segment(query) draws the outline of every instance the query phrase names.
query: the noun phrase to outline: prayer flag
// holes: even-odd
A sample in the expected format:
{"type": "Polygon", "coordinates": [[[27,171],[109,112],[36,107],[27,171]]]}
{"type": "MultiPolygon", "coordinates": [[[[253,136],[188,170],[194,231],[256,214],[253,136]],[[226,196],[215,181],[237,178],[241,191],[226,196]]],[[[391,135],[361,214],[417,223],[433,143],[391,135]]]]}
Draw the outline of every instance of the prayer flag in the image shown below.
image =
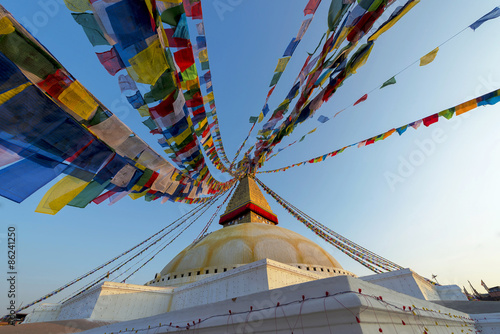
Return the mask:
{"type": "Polygon", "coordinates": [[[400,136],[407,130],[408,125],[404,125],[406,126],[403,126],[399,128],[396,129],[396,130],[400,136]]]}
{"type": "Polygon", "coordinates": [[[496,8],[475,22],[470,26],[471,29],[475,30],[481,26],[484,23],[489,20],[491,20],[500,17],[500,8],[498,7],[496,7],[496,8]]]}
{"type": "Polygon", "coordinates": [[[437,122],[438,122],[439,116],[437,113],[435,114],[434,114],[425,118],[422,120],[423,124],[427,127],[437,122]]]}
{"type": "Polygon", "coordinates": [[[327,117],[322,115],[318,117],[318,121],[321,123],[325,123],[330,119],[327,117]]]}
{"type": "Polygon", "coordinates": [[[392,77],[392,78],[386,81],[380,88],[381,89],[387,86],[391,85],[396,84],[396,81],[395,77],[392,77]]]}
{"type": "Polygon", "coordinates": [[[436,57],[439,50],[439,47],[438,47],[420,59],[420,66],[425,66],[433,62],[436,57]]]}
{"type": "Polygon", "coordinates": [[[467,112],[477,107],[477,103],[475,99],[474,100],[468,101],[459,105],[455,107],[455,112],[457,116],[467,112]]]}
{"type": "Polygon", "coordinates": [[[354,103],[354,106],[358,104],[367,100],[368,96],[366,93],[364,96],[359,99],[359,100],[354,103]]]}
{"type": "Polygon", "coordinates": [[[318,7],[321,1],[322,0],[309,0],[309,1],[304,10],[304,15],[314,14],[318,7]]]}

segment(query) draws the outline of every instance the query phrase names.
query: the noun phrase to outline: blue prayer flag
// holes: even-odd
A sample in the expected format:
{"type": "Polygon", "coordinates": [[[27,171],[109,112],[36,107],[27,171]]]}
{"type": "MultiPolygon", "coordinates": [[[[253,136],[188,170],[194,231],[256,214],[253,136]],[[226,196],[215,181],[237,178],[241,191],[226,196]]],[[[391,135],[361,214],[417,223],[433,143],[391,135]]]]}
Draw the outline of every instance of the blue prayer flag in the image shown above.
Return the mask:
{"type": "Polygon", "coordinates": [[[485,15],[475,22],[469,27],[474,30],[475,30],[481,26],[484,23],[489,20],[491,20],[500,17],[500,8],[498,7],[492,10],[492,11],[485,15]]]}
{"type": "Polygon", "coordinates": [[[327,117],[322,115],[318,117],[318,121],[321,123],[325,123],[330,119],[327,117]]]}
{"type": "Polygon", "coordinates": [[[300,40],[295,40],[297,39],[293,38],[287,47],[283,55],[283,57],[287,57],[292,56],[295,50],[300,42],[300,40]]]}
{"type": "Polygon", "coordinates": [[[145,102],[140,91],[137,91],[134,95],[126,97],[128,101],[133,107],[134,109],[138,109],[142,106],[145,105],[145,102]]]}

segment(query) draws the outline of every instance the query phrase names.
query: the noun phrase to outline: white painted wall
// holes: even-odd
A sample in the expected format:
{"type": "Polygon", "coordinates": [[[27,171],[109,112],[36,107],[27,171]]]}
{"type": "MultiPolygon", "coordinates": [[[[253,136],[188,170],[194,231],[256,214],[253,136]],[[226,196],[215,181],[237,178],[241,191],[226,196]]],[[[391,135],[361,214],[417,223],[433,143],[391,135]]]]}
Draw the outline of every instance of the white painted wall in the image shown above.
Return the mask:
{"type": "Polygon", "coordinates": [[[481,334],[496,334],[500,333],[500,313],[490,313],[486,314],[475,314],[470,316],[477,322],[477,329],[481,330],[481,334]]]}
{"type": "Polygon", "coordinates": [[[400,334],[423,333],[424,328],[428,328],[428,333],[462,333],[461,330],[475,329],[473,323],[467,320],[467,315],[427,301],[392,291],[383,287],[346,276],[339,276],[256,293],[206,305],[201,305],[141,319],[114,324],[84,332],[88,334],[116,333],[133,328],[138,329],[151,327],[150,332],[159,334],[168,332],[209,334],[232,333],[289,333],[293,332],[309,334],[315,333],[379,333],[379,328],[383,329],[384,334],[400,334]],[[408,306],[417,306],[415,313],[408,310],[408,306]],[[360,289],[364,295],[356,293],[342,293],[348,291],[356,292],[360,289]],[[382,301],[368,296],[382,296],[382,301]],[[196,323],[187,330],[186,324],[196,323]],[[325,298],[327,290],[330,295],[325,298]],[[356,317],[360,319],[359,324],[356,317]]]}
{"type": "Polygon", "coordinates": [[[41,303],[37,308],[33,310],[33,312],[28,314],[23,323],[27,323],[44,322],[53,321],[57,320],[57,318],[61,310],[61,304],[57,304],[41,303]]]}
{"type": "Polygon", "coordinates": [[[466,296],[461,291],[459,287],[455,285],[441,286],[433,285],[417,274],[410,269],[403,269],[401,270],[361,277],[360,279],[398,292],[406,294],[413,297],[425,300],[437,301],[442,300],[467,300],[466,296]]]}

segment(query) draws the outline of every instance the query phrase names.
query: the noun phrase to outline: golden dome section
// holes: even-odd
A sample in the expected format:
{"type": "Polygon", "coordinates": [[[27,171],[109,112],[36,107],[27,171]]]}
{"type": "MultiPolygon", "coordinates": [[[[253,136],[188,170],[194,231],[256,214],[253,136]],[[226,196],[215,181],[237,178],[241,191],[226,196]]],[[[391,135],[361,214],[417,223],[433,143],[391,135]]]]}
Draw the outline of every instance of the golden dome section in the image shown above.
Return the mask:
{"type": "Polygon", "coordinates": [[[226,266],[230,268],[235,265],[247,264],[266,258],[287,264],[304,264],[338,268],[342,268],[334,258],[319,246],[310,240],[292,231],[277,226],[258,223],[244,223],[223,228],[212,233],[196,243],[192,244],[178,254],[161,272],[161,276],[176,272],[194,271],[209,267],[220,266],[226,266]]]}

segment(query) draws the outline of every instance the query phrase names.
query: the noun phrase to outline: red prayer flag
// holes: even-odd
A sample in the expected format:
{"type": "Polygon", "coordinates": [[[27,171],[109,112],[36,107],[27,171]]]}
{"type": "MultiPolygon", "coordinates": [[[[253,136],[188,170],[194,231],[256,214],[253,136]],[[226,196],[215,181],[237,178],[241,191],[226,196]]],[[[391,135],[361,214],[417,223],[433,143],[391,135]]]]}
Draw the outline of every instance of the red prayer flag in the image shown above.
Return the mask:
{"type": "Polygon", "coordinates": [[[175,102],[175,97],[174,99],[175,92],[173,92],[159,104],[157,106],[153,107],[150,108],[150,112],[152,119],[154,119],[164,117],[174,111],[173,103],[175,102]]]}
{"type": "Polygon", "coordinates": [[[101,203],[112,196],[113,195],[117,193],[118,192],[112,191],[111,190],[99,196],[92,201],[96,204],[100,204],[101,203]]]}
{"type": "Polygon", "coordinates": [[[181,50],[175,52],[174,54],[175,60],[180,69],[180,72],[183,72],[190,67],[195,63],[192,47],[186,47],[188,48],[180,49],[181,50]]]}
{"type": "Polygon", "coordinates": [[[359,100],[354,103],[354,106],[358,104],[367,100],[368,96],[366,93],[364,96],[359,99],[359,100]]]}
{"type": "Polygon", "coordinates": [[[156,179],[158,178],[159,174],[158,172],[154,172],[152,176],[150,178],[146,183],[144,186],[146,188],[150,188],[156,179]]]}
{"type": "Polygon", "coordinates": [[[114,76],[114,75],[122,69],[126,67],[117,52],[115,48],[113,47],[108,51],[100,53],[96,53],[97,56],[102,65],[103,65],[108,72],[110,74],[114,76]]]}
{"type": "Polygon", "coordinates": [[[269,99],[269,98],[273,92],[276,86],[273,86],[269,91],[267,95],[267,99],[269,99]]]}
{"type": "Polygon", "coordinates": [[[175,29],[169,28],[171,29],[165,29],[166,36],[168,41],[169,47],[174,47],[179,48],[188,47],[190,42],[188,39],[180,38],[173,37],[174,33],[175,33],[175,29]]]}
{"type": "Polygon", "coordinates": [[[427,127],[434,123],[438,122],[439,117],[438,113],[435,114],[427,117],[422,120],[424,125],[427,127]]]}
{"type": "Polygon", "coordinates": [[[203,19],[202,12],[201,2],[195,3],[197,4],[192,5],[191,10],[192,19],[203,19]]]}
{"type": "Polygon", "coordinates": [[[304,10],[304,15],[313,14],[314,14],[318,7],[321,2],[321,0],[309,0],[309,1],[304,10]]]}
{"type": "Polygon", "coordinates": [[[54,73],[49,75],[42,81],[37,83],[38,86],[53,98],[57,98],[63,90],[69,87],[69,85],[74,81],[59,69],[54,73]]]}
{"type": "Polygon", "coordinates": [[[371,139],[367,140],[365,146],[367,146],[374,143],[375,141],[374,137],[373,139],[372,137],[371,139]]]}

